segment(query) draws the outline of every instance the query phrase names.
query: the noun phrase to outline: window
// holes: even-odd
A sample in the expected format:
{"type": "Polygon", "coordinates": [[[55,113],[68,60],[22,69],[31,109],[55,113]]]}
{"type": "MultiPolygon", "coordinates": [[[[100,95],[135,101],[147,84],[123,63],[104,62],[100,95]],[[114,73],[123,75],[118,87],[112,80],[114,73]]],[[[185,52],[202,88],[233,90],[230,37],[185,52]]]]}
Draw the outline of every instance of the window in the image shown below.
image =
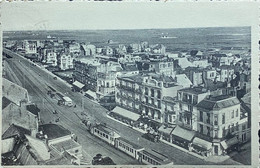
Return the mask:
{"type": "Polygon", "coordinates": [[[200,133],[204,134],[203,133],[203,125],[200,124],[200,133]]]}
{"type": "Polygon", "coordinates": [[[231,115],[232,117],[233,119],[234,117],[234,110],[233,110],[231,115]]]}
{"type": "Polygon", "coordinates": [[[207,126],[207,136],[210,136],[210,127],[207,126]]]}
{"type": "Polygon", "coordinates": [[[238,117],[238,108],[236,111],[236,117],[238,117]]]}
{"type": "Polygon", "coordinates": [[[225,124],[225,114],[226,113],[222,114],[222,124],[225,124]]]}
{"type": "Polygon", "coordinates": [[[172,118],[170,114],[169,117],[169,122],[172,123],[172,118]]]}
{"type": "Polygon", "coordinates": [[[161,93],[159,89],[157,92],[157,98],[161,99],[159,98],[161,98],[161,93]]]}
{"type": "Polygon", "coordinates": [[[210,124],[210,115],[211,114],[207,113],[207,123],[210,124]]]}
{"type": "Polygon", "coordinates": [[[151,104],[154,105],[154,99],[151,99],[151,104]]]}
{"type": "Polygon", "coordinates": [[[189,105],[188,106],[188,111],[193,112],[193,106],[189,105]]]}
{"type": "Polygon", "coordinates": [[[145,88],[145,95],[148,95],[148,88],[145,88]]]}
{"type": "Polygon", "coordinates": [[[236,126],[236,131],[240,130],[239,129],[239,126],[237,121],[236,126]]]}
{"type": "Polygon", "coordinates": [[[242,130],[245,130],[246,129],[246,125],[244,123],[242,126],[242,130]]]}
{"type": "Polygon", "coordinates": [[[226,136],[226,132],[225,127],[223,127],[222,132],[222,137],[225,137],[226,136]]]}
{"type": "Polygon", "coordinates": [[[179,108],[182,112],[182,105],[183,104],[179,103],[179,108]]]}
{"type": "Polygon", "coordinates": [[[145,102],[148,103],[148,99],[149,98],[145,97],[145,102]]]}
{"type": "Polygon", "coordinates": [[[154,97],[154,89],[151,89],[151,97],[154,97]]]}
{"type": "Polygon", "coordinates": [[[218,138],[218,130],[214,130],[214,137],[217,138],[218,138]]]}
{"type": "Polygon", "coordinates": [[[159,99],[157,102],[158,108],[161,108],[161,101],[159,99]]]}
{"type": "Polygon", "coordinates": [[[218,115],[214,115],[214,125],[218,125],[218,115]]]}
{"type": "Polygon", "coordinates": [[[204,112],[200,111],[200,121],[203,122],[203,113],[204,112]]]}

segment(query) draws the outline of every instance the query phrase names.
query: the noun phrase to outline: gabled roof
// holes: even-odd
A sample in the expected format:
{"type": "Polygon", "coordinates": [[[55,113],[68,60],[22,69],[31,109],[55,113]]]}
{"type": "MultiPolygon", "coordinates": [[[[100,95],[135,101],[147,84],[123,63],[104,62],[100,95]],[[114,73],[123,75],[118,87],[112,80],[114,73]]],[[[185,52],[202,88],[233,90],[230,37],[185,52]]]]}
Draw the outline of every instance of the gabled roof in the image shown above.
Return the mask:
{"type": "Polygon", "coordinates": [[[28,130],[19,126],[13,124],[3,133],[2,138],[3,139],[5,139],[16,136],[17,135],[21,137],[23,137],[25,134],[30,135],[31,133],[32,132],[28,130]]]}

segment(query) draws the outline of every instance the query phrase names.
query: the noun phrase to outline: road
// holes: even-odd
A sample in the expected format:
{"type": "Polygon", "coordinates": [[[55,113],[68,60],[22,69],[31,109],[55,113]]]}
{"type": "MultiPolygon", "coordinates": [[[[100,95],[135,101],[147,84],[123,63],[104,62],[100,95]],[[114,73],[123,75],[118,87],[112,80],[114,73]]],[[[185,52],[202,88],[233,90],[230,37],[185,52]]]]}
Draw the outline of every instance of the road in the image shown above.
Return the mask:
{"type": "Polygon", "coordinates": [[[87,132],[85,127],[74,113],[75,112],[80,116],[82,111],[95,118],[102,123],[106,123],[110,127],[116,130],[120,133],[121,136],[146,148],[153,149],[165,155],[177,165],[197,165],[214,164],[196,157],[178,149],[163,143],[155,143],[143,138],[141,133],[131,128],[111,119],[106,116],[106,109],[90,100],[79,93],[72,92],[70,87],[62,80],[54,80],[52,75],[45,70],[37,66],[32,65],[28,60],[23,59],[15,53],[8,51],[5,49],[3,50],[13,56],[13,58],[5,60],[8,65],[6,76],[8,79],[22,86],[28,90],[30,96],[30,100],[34,103],[36,103],[41,110],[41,117],[45,123],[54,122],[60,116],[60,124],[71,131],[78,136],[78,141],[82,146],[84,153],[88,153],[92,156],[98,153],[111,157],[116,164],[124,165],[128,164],[138,164],[138,162],[127,155],[115,149],[87,132]],[[68,96],[77,104],[77,108],[70,108],[62,106],[58,106],[56,100],[51,98],[47,95],[47,85],[51,86],[60,92],[68,96]],[[52,113],[53,109],[57,109],[58,113],[58,116],[52,113]]]}

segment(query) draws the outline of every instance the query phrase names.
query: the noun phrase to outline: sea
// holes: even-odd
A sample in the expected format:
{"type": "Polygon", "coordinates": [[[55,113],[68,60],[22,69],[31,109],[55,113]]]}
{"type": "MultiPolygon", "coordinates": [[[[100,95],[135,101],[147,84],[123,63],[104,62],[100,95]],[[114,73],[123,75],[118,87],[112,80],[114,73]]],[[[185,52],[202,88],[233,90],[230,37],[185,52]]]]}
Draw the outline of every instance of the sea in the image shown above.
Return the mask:
{"type": "Polygon", "coordinates": [[[230,47],[241,47],[245,49],[251,49],[251,27],[215,27],[213,28],[190,28],[168,29],[140,29],[118,30],[57,30],[35,31],[3,31],[3,40],[46,40],[48,35],[53,38],[63,40],[74,40],[81,43],[81,42],[93,44],[99,47],[110,45],[114,45],[123,44],[127,45],[133,43],[138,43],[146,40],[150,44],[162,44],[166,46],[166,51],[170,52],[179,51],[183,51],[195,49],[202,50],[219,48],[230,47]]]}

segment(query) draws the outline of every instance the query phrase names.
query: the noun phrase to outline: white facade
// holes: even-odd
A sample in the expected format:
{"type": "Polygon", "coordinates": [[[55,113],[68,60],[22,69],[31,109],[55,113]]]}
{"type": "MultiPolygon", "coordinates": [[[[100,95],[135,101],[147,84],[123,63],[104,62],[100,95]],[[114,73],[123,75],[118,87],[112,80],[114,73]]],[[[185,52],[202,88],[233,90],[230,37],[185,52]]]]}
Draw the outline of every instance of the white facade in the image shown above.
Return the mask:
{"type": "Polygon", "coordinates": [[[59,66],[61,70],[63,70],[72,69],[73,67],[73,59],[70,54],[62,54],[60,58],[60,65],[59,66]]]}
{"type": "Polygon", "coordinates": [[[25,54],[36,54],[37,52],[37,43],[32,41],[28,42],[30,41],[25,40],[23,43],[23,47],[25,52],[25,54]]]}
{"type": "Polygon", "coordinates": [[[46,53],[46,58],[45,62],[48,64],[49,64],[53,66],[57,66],[57,54],[55,52],[51,51],[46,53]]]}

